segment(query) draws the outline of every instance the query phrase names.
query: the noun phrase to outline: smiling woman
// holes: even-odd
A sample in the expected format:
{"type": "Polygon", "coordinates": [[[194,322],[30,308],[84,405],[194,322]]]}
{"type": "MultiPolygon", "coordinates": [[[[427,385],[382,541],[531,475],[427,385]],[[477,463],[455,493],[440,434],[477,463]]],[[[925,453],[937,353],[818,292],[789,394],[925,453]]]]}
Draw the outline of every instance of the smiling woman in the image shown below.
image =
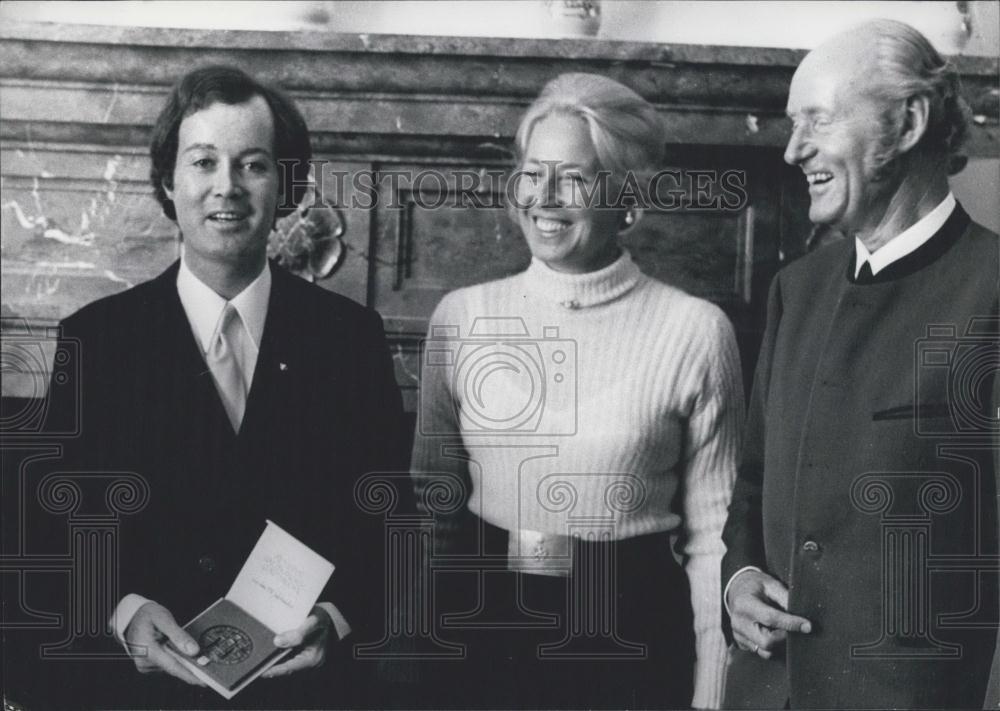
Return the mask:
{"type": "Polygon", "coordinates": [[[643,275],[616,238],[639,220],[638,200],[618,198],[624,184],[638,185],[659,166],[665,138],[656,109],[630,89],[601,75],[567,74],[550,81],[518,127],[519,183],[511,210],[531,249],[532,263],[522,274],[449,293],[434,312],[421,382],[421,413],[412,462],[419,503],[430,514],[442,487],[461,484],[459,510],[436,517],[435,551],[444,554],[477,550],[506,562],[506,572],[483,576],[481,590],[474,581],[438,577],[435,598],[444,614],[479,608],[485,628],[467,638],[469,683],[456,684],[446,669],[432,686],[442,694],[434,706],[536,708],[711,708],[719,705],[725,656],[720,617],[718,568],[722,552],[721,531],[734,478],[743,409],[740,369],[732,326],[717,307],[643,275]],[[559,621],[556,627],[538,626],[538,613],[559,621]],[[671,552],[672,537],[677,537],[682,567],[671,552]],[[468,454],[453,458],[447,445],[456,445],[468,454]],[[507,620],[499,629],[486,621],[507,620]]]}
{"type": "Polygon", "coordinates": [[[518,222],[534,257],[556,271],[582,273],[595,271],[612,264],[620,253],[616,240],[617,233],[629,214],[608,205],[607,197],[599,182],[600,165],[584,119],[568,114],[550,114],[534,124],[523,156],[518,191],[518,222]]]}

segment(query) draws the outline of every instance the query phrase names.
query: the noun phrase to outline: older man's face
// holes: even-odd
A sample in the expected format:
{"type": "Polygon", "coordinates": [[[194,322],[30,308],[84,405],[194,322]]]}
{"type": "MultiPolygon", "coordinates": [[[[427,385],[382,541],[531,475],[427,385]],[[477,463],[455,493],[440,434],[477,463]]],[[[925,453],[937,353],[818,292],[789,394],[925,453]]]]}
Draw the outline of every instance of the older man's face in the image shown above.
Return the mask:
{"type": "Polygon", "coordinates": [[[867,83],[856,59],[835,56],[821,48],[806,57],[793,77],[786,111],[793,124],[792,134],[784,155],[785,161],[803,170],[809,184],[810,204],[809,219],[816,224],[827,224],[850,236],[873,229],[885,213],[891,196],[891,187],[879,179],[874,168],[875,158],[880,150],[880,107],[862,91],[867,83]]]}

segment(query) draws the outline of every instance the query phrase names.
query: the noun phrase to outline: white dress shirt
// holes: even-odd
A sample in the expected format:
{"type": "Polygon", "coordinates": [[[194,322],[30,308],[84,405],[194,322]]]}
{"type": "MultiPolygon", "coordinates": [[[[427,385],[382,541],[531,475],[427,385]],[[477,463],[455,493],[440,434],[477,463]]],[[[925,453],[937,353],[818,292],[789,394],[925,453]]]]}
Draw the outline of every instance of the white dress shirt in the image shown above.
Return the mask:
{"type": "MultiPolygon", "coordinates": [[[[203,356],[207,354],[212,344],[212,339],[227,301],[195,276],[182,258],[177,278],[177,288],[179,297],[193,332],[200,346],[203,356]]],[[[241,364],[245,383],[252,382],[267,314],[272,278],[269,265],[265,266],[255,280],[229,302],[234,306],[250,339],[245,358],[241,364]]]]}
{"type": "MultiPolygon", "coordinates": [[[[210,348],[215,330],[227,301],[203,282],[188,268],[182,254],[176,283],[179,297],[195,337],[204,356],[210,348]]],[[[250,339],[244,352],[246,356],[240,364],[243,369],[244,383],[252,383],[267,315],[272,282],[272,277],[269,264],[265,263],[265,267],[253,282],[230,301],[236,310],[250,339]]],[[[129,593],[122,598],[113,613],[112,626],[120,641],[124,642],[124,633],[135,614],[149,599],[134,593],[129,593]]],[[[338,637],[342,639],[351,631],[350,625],[336,607],[330,603],[319,603],[332,619],[338,637]]]]}
{"type": "MultiPolygon", "coordinates": [[[[856,255],[855,278],[857,278],[864,264],[869,263],[873,276],[900,259],[917,250],[939,231],[953,212],[958,203],[950,190],[948,194],[933,210],[873,253],[869,252],[860,239],[855,238],[856,255]]],[[[722,598],[729,613],[728,593],[733,581],[741,574],[749,570],[761,571],[755,566],[746,566],[733,574],[727,583],[722,598]]]]}
{"type": "Polygon", "coordinates": [[[873,277],[888,266],[918,249],[940,230],[950,216],[957,204],[953,193],[949,191],[945,199],[926,215],[873,253],[870,253],[861,240],[855,237],[856,254],[855,279],[863,266],[868,261],[873,277]]]}

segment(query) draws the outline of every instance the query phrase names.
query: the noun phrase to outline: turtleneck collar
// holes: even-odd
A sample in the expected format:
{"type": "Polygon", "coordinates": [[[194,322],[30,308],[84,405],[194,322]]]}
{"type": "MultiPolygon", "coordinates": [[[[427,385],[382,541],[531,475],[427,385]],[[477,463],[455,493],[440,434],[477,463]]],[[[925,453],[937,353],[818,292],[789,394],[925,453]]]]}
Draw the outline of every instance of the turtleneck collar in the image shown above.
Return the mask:
{"type": "Polygon", "coordinates": [[[526,280],[529,291],[540,296],[546,301],[574,310],[585,308],[609,302],[629,292],[638,282],[642,275],[639,269],[632,259],[628,251],[623,249],[621,255],[615,262],[597,271],[580,274],[560,272],[552,269],[543,262],[534,258],[525,273],[526,280]]]}

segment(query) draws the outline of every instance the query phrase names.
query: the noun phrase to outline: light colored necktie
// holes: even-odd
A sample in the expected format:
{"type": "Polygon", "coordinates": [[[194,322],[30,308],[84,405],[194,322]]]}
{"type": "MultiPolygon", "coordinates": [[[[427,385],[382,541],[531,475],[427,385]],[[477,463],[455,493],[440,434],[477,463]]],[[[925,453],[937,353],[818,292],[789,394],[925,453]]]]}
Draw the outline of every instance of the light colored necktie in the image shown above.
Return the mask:
{"type": "Polygon", "coordinates": [[[227,414],[235,432],[239,432],[246,405],[247,387],[240,357],[243,353],[243,339],[247,337],[240,317],[236,309],[231,303],[227,303],[220,317],[207,354],[206,359],[227,414]]]}

